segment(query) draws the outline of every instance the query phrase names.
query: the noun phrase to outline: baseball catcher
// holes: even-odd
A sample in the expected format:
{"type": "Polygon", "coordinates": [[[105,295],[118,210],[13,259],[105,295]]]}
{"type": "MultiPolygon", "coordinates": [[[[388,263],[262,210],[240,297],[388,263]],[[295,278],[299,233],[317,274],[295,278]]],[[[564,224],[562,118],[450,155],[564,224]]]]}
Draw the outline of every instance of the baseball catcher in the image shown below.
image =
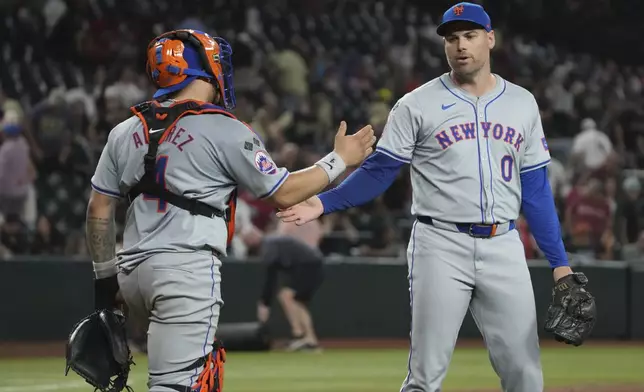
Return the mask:
{"type": "Polygon", "coordinates": [[[111,130],[91,181],[92,189],[87,209],[86,236],[94,270],[99,313],[82,322],[70,337],[68,365],[102,391],[117,392],[125,388],[130,361],[123,328],[123,319],[110,313],[118,292],[127,306],[127,322],[147,332],[148,384],[150,392],[219,392],[223,391],[225,349],[216,336],[222,302],[220,268],[234,234],[237,191],[239,187],[279,208],[287,208],[323,190],[349,167],[358,165],[371,153],[375,138],[372,127],[366,126],[351,135],[346,135],[347,124],[342,121],[335,139],[334,151],[310,167],[292,173],[274,162],[259,135],[232,114],[236,102],[233,81],[232,46],[224,39],[200,31],[183,29],[167,32],[153,39],[147,47],[146,71],[156,91],[151,99],[130,108],[133,115],[111,130]],[[128,202],[122,249],[116,252],[114,219],[117,201],[124,199],[128,202]]]}
{"type": "Polygon", "coordinates": [[[552,291],[552,299],[548,309],[547,319],[545,325],[545,331],[552,333],[557,341],[576,346],[580,346],[588,337],[592,331],[596,320],[596,307],[594,297],[584,288],[588,282],[587,277],[582,273],[577,272],[560,278],[555,284],[552,291]]]}

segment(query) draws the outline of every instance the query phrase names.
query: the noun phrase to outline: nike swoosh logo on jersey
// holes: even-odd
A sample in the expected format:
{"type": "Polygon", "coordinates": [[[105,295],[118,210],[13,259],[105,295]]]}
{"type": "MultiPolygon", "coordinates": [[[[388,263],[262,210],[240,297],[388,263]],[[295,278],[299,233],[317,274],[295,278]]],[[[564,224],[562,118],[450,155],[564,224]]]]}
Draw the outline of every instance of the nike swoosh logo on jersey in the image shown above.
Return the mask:
{"type": "Polygon", "coordinates": [[[449,105],[442,104],[442,110],[446,110],[455,105],[455,103],[453,103],[449,105]]]}
{"type": "Polygon", "coordinates": [[[157,129],[153,130],[150,130],[149,133],[152,134],[163,131],[165,129],[157,129]]]}

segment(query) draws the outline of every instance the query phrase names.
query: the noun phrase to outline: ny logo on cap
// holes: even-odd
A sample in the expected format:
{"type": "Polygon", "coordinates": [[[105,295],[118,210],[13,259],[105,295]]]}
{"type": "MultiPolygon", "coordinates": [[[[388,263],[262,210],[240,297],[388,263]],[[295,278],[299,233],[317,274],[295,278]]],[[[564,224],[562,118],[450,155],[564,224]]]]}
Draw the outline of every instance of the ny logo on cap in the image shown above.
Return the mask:
{"type": "Polygon", "coordinates": [[[455,15],[460,16],[464,11],[464,7],[463,5],[459,5],[454,7],[453,11],[455,15]]]}

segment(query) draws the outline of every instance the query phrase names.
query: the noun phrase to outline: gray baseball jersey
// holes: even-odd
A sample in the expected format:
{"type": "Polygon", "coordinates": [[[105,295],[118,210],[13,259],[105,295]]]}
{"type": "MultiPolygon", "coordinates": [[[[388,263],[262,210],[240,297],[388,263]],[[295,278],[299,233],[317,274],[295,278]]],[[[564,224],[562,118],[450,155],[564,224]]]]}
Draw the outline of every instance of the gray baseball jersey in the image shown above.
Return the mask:
{"type": "MultiPolygon", "coordinates": [[[[451,223],[503,223],[517,218],[521,207],[521,174],[547,165],[550,159],[536,102],[531,93],[495,75],[497,85],[487,94],[478,98],[457,87],[447,73],[405,95],[392,109],[377,150],[401,162],[410,163],[413,194],[412,213],[451,223]]],[[[407,250],[412,317],[411,344],[407,375],[400,391],[440,391],[465,313],[470,309],[489,350],[492,364],[502,381],[502,390],[509,392],[534,392],[544,390],[539,355],[536,314],[530,276],[518,232],[513,230],[488,238],[472,238],[463,233],[447,230],[415,220],[407,250]]]]}
{"type": "Polygon", "coordinates": [[[464,223],[486,223],[505,222],[518,218],[521,206],[521,182],[518,174],[546,166],[549,162],[550,156],[541,123],[540,114],[535,98],[530,92],[495,75],[497,82],[496,87],[484,96],[477,98],[454,84],[446,73],[408,93],[398,101],[391,111],[377,150],[399,161],[411,164],[411,179],[413,187],[412,214],[429,216],[442,221],[464,223]]]}
{"type": "MultiPolygon", "coordinates": [[[[249,190],[257,197],[263,198],[272,195],[286,179],[289,173],[285,168],[278,168],[267,152],[262,140],[240,121],[218,114],[200,114],[181,118],[163,143],[159,147],[157,158],[157,180],[172,192],[191,198],[195,198],[216,208],[225,209],[231,193],[238,185],[249,190]]],[[[140,194],[128,208],[122,250],[118,252],[119,264],[126,269],[130,269],[152,254],[160,252],[183,252],[213,248],[225,255],[226,250],[227,228],[224,219],[192,215],[187,211],[155,198],[140,194]]],[[[143,157],[148,150],[142,124],[136,117],[132,117],[113,128],[103,150],[91,183],[95,191],[115,197],[123,197],[144,174],[143,157]]]]}

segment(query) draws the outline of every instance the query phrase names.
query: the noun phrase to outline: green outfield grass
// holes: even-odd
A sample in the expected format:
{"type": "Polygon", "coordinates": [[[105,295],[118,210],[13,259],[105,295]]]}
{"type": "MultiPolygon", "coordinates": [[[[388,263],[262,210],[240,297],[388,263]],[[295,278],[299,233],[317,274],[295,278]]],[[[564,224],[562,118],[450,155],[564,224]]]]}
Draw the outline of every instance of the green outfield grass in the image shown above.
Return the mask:
{"type": "MultiPolygon", "coordinates": [[[[306,392],[396,392],[406,374],[407,351],[394,349],[352,350],[333,349],[320,353],[229,353],[225,376],[225,392],[306,392]]],[[[547,387],[594,385],[629,384],[641,385],[644,391],[644,348],[564,347],[560,348],[544,348],[542,359],[547,387]]],[[[93,391],[75,374],[63,377],[64,360],[56,358],[45,359],[15,360],[0,360],[0,392],[63,391],[93,391]]],[[[455,353],[444,387],[448,391],[478,388],[498,389],[498,381],[489,363],[485,350],[478,348],[458,348],[455,353]]],[[[138,355],[131,379],[135,392],[146,391],[146,359],[138,355]]]]}

